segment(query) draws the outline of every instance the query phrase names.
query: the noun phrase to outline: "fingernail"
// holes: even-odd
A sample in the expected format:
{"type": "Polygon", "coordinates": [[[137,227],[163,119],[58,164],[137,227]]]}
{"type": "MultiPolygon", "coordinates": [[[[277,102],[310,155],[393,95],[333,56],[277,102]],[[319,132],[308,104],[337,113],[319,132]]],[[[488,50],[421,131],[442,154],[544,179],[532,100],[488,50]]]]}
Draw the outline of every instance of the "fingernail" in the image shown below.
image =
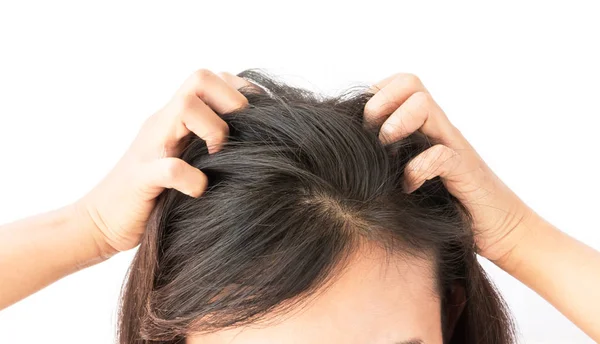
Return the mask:
{"type": "Polygon", "coordinates": [[[405,194],[409,194],[413,192],[415,190],[412,190],[408,184],[404,183],[403,184],[403,191],[405,194]]]}
{"type": "Polygon", "coordinates": [[[215,145],[211,145],[207,146],[208,152],[209,154],[213,154],[221,150],[222,146],[221,144],[213,144],[215,145]]]}

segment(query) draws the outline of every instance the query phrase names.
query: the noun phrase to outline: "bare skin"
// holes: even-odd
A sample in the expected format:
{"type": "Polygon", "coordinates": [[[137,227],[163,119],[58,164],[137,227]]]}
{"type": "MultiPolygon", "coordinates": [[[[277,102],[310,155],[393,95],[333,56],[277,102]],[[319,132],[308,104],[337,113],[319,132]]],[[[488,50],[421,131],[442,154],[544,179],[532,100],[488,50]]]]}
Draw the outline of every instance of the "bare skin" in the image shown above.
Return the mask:
{"type": "Polygon", "coordinates": [[[214,74],[201,69],[188,78],[169,103],[146,121],[131,146],[105,179],[86,195],[75,203],[42,215],[19,221],[0,227],[0,310],[65,276],[82,268],[105,260],[118,252],[132,249],[138,244],[157,196],[166,188],[173,188],[194,197],[200,196],[206,187],[207,179],[203,173],[178,158],[180,140],[191,131],[206,141],[211,153],[217,151],[228,133],[227,125],[215,112],[227,112],[247,105],[247,100],[241,93],[214,74]]]}
{"type": "Polygon", "coordinates": [[[459,131],[449,120],[417,77],[410,74],[397,74],[374,86],[375,95],[365,107],[367,119],[376,121],[384,119],[380,137],[383,142],[396,141],[419,129],[437,144],[410,161],[406,169],[407,176],[405,191],[412,192],[427,180],[439,175],[449,191],[465,205],[473,216],[479,254],[488,259],[539,294],[594,340],[600,342],[600,291],[600,253],[564,233],[537,214],[498,178],[459,131]]]}
{"type": "MultiPolygon", "coordinates": [[[[133,144],[109,175],[88,194],[72,204],[51,212],[0,227],[0,310],[71,273],[104,260],[119,252],[133,248],[138,244],[156,197],[166,188],[174,188],[193,197],[199,197],[206,186],[206,178],[203,173],[178,159],[178,143],[190,131],[206,140],[211,152],[216,152],[228,133],[227,125],[216,115],[247,105],[247,100],[236,90],[248,83],[230,74],[218,75],[202,70],[193,74],[168,104],[145,123],[133,144]]],[[[373,86],[374,95],[365,108],[366,120],[383,124],[380,137],[383,142],[393,142],[419,129],[437,144],[411,161],[406,170],[406,193],[416,189],[426,180],[439,175],[449,191],[463,203],[473,215],[479,253],[540,294],[593,339],[600,342],[600,308],[593,306],[600,304],[600,253],[570,237],[543,219],[514,194],[492,171],[435,102],[417,77],[409,74],[396,74],[373,86]]]]}
{"type": "Polygon", "coordinates": [[[189,334],[186,339],[186,344],[304,344],[308,343],[383,344],[412,344],[417,343],[442,344],[441,302],[436,286],[432,261],[406,257],[389,259],[385,251],[374,246],[365,246],[354,255],[343,272],[336,276],[332,284],[315,293],[314,297],[294,307],[290,314],[271,313],[258,323],[219,331],[208,334],[189,334]]]}

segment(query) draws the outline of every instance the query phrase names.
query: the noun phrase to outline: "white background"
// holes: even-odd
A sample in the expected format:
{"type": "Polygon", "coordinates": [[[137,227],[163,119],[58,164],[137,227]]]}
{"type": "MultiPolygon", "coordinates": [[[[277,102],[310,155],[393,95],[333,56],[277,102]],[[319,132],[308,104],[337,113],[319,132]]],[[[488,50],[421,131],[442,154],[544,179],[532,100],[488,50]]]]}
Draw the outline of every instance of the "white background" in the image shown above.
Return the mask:
{"type": "MultiPolygon", "coordinates": [[[[198,68],[235,72],[258,66],[328,93],[358,84],[371,83],[395,72],[411,72],[419,75],[452,120],[502,179],[539,213],[568,233],[600,250],[598,159],[600,71],[600,12],[593,2],[501,2],[496,5],[480,3],[372,1],[334,3],[323,0],[317,3],[281,1],[271,4],[250,1],[222,4],[201,1],[127,2],[1,1],[0,10],[0,224],[67,204],[85,193],[111,168],[135,135],[141,122],[166,102],[185,77],[198,68]]],[[[114,337],[116,305],[120,286],[133,252],[128,252],[99,265],[66,278],[0,313],[0,343],[111,343],[114,337]]],[[[542,299],[497,268],[485,264],[514,311],[523,343],[588,343],[593,342],[542,299]]]]}

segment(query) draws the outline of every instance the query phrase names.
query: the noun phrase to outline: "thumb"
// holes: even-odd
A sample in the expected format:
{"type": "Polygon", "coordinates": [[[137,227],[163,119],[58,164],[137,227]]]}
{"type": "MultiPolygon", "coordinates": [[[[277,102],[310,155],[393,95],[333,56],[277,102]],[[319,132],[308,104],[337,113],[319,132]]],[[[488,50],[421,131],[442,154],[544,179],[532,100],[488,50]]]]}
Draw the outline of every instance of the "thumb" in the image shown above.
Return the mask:
{"type": "Polygon", "coordinates": [[[158,196],[165,188],[171,188],[179,191],[192,197],[198,197],[203,193],[207,186],[208,180],[205,174],[198,169],[190,165],[184,161],[177,158],[170,157],[159,159],[154,161],[147,167],[145,176],[142,179],[142,188],[148,191],[154,197],[158,196]]]}

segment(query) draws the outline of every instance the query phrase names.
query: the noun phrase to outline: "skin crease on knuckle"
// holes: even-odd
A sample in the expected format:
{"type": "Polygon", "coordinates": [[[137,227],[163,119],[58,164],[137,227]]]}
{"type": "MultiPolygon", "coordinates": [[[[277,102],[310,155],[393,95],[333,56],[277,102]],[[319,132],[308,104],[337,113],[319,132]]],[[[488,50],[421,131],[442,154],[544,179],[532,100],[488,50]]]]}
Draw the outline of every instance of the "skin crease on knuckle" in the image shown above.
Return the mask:
{"type": "MultiPolygon", "coordinates": [[[[181,160],[205,173],[208,186],[200,198],[189,197],[168,189],[159,196],[123,288],[119,318],[119,344],[318,344],[323,343],[368,344],[507,344],[515,342],[509,311],[480,266],[475,253],[474,236],[466,211],[447,191],[436,177],[411,194],[403,193],[404,170],[412,159],[431,148],[435,154],[452,154],[441,145],[433,147],[425,135],[417,131],[397,142],[382,145],[377,130],[364,125],[364,108],[373,95],[365,90],[333,99],[289,87],[260,73],[248,70],[240,75],[270,92],[245,93],[250,107],[220,115],[231,131],[221,150],[208,155],[206,141],[193,138],[182,152],[181,160]]],[[[166,170],[169,179],[181,176],[181,166],[175,163],[166,170]]]]}
{"type": "Polygon", "coordinates": [[[201,69],[195,72],[194,72],[191,78],[192,80],[192,90],[202,99],[204,91],[206,89],[210,81],[215,75],[210,71],[205,69],[201,69]]]}
{"type": "Polygon", "coordinates": [[[177,159],[167,159],[162,163],[164,164],[163,173],[163,179],[165,184],[164,186],[169,188],[173,188],[175,184],[173,183],[177,180],[182,176],[182,172],[184,167],[182,161],[177,159]]]}
{"type": "Polygon", "coordinates": [[[420,79],[420,78],[415,75],[410,73],[405,73],[407,74],[402,74],[397,78],[399,79],[404,83],[409,86],[408,88],[415,90],[425,89],[424,88],[424,87],[420,79]]]}
{"type": "Polygon", "coordinates": [[[405,93],[411,95],[411,97],[420,93],[427,93],[421,81],[417,76],[410,74],[400,73],[389,82],[380,88],[375,90],[380,100],[379,103],[368,103],[365,109],[365,113],[374,120],[382,119],[391,113],[402,104],[392,96],[393,92],[389,88],[393,87],[404,90],[405,93]]]}
{"type": "Polygon", "coordinates": [[[449,168],[448,163],[453,161],[454,155],[453,151],[449,148],[443,145],[436,145],[431,149],[435,149],[434,152],[435,159],[430,168],[426,172],[425,177],[426,181],[437,176],[444,171],[449,168]]]}

